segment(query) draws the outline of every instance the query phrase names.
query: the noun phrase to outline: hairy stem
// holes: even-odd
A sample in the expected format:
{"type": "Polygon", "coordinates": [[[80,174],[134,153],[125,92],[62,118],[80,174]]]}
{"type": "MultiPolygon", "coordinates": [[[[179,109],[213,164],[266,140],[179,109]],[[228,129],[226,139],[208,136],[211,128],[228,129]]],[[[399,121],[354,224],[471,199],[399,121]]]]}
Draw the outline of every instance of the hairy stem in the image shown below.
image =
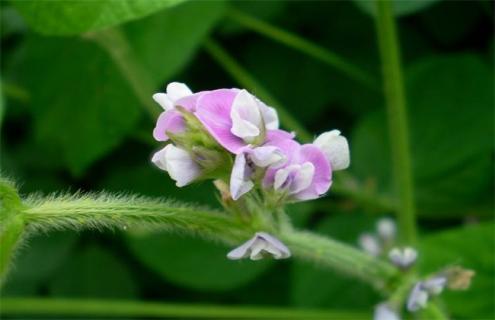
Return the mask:
{"type": "Polygon", "coordinates": [[[328,50],[297,35],[269,24],[232,7],[227,10],[227,16],[243,26],[268,38],[278,42],[303,53],[324,63],[329,66],[334,68],[351,78],[373,89],[377,89],[377,79],[360,68],[355,66],[344,58],[337,54],[328,50]]]}
{"type": "Polygon", "coordinates": [[[352,320],[367,319],[367,315],[358,312],[340,311],[294,310],[283,308],[247,307],[189,304],[171,304],[148,302],[125,301],[115,300],[57,299],[10,298],[2,299],[2,306],[0,314],[7,316],[18,315],[54,316],[61,317],[108,317],[131,318],[135,317],[156,318],[166,318],[171,317],[175,318],[218,319],[327,319],[352,320]]]}
{"type": "Polygon", "coordinates": [[[187,233],[231,245],[237,245],[248,239],[257,231],[272,231],[288,245],[295,257],[303,258],[368,282],[376,287],[381,288],[394,278],[396,269],[389,264],[368,255],[363,252],[343,243],[306,232],[295,231],[291,228],[283,228],[278,235],[271,225],[261,225],[253,226],[225,213],[163,201],[137,197],[101,195],[82,195],[27,199],[28,205],[22,212],[22,219],[29,233],[42,232],[64,229],[72,230],[89,229],[95,229],[99,230],[108,229],[138,230],[144,228],[187,233]]]}
{"type": "Polygon", "coordinates": [[[276,108],[279,114],[282,124],[290,130],[295,130],[302,140],[308,141],[312,139],[312,135],[286,110],[282,108],[282,104],[278,101],[246,70],[215,41],[211,39],[207,39],[204,44],[204,47],[211,57],[229,74],[242,86],[248,89],[261,99],[270,105],[276,108]]]}
{"type": "Polygon", "coordinates": [[[388,263],[377,259],[355,248],[340,242],[308,232],[295,231],[291,231],[280,234],[281,239],[290,247],[294,256],[314,263],[324,267],[329,267],[342,273],[362,280],[372,285],[377,289],[382,289],[387,285],[389,281],[397,276],[397,269],[388,263]]]}
{"type": "Polygon", "coordinates": [[[415,207],[414,201],[412,171],[410,158],[409,134],[405,93],[400,59],[399,46],[396,28],[392,10],[392,1],[388,0],[376,1],[377,11],[376,23],[380,49],[383,70],[385,95],[386,100],[390,135],[394,178],[399,198],[399,205],[397,213],[403,242],[414,244],[416,240],[415,207]]]}

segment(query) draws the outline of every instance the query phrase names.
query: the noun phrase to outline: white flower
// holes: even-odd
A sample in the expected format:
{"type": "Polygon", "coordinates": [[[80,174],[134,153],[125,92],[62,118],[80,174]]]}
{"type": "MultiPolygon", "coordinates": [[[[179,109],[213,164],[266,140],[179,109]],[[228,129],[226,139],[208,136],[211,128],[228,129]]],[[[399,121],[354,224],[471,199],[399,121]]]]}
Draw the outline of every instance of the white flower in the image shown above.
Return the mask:
{"type": "Polygon", "coordinates": [[[422,288],[427,291],[430,295],[437,295],[441,293],[445,287],[447,283],[447,278],[444,276],[436,276],[422,282],[422,288]]]}
{"type": "Polygon", "coordinates": [[[373,320],[400,320],[399,316],[396,311],[389,307],[389,305],[385,303],[381,303],[375,307],[374,315],[373,320]]]}
{"type": "Polygon", "coordinates": [[[185,84],[176,82],[171,82],[173,83],[168,84],[166,89],[166,93],[157,93],[152,96],[155,101],[166,111],[171,110],[175,108],[175,102],[182,98],[193,94],[192,92],[185,84]]]}
{"type": "Polygon", "coordinates": [[[178,187],[182,187],[192,182],[201,175],[201,170],[197,163],[193,159],[188,152],[171,144],[169,144],[161,150],[155,153],[152,158],[152,162],[161,169],[167,171],[171,178],[175,180],[178,187]]]}
{"type": "Polygon", "coordinates": [[[340,130],[333,130],[328,132],[323,133],[315,139],[314,144],[320,148],[323,152],[327,158],[331,165],[333,171],[346,169],[350,164],[350,155],[348,143],[346,138],[340,135],[340,130]]]}
{"type": "Polygon", "coordinates": [[[380,237],[385,240],[388,241],[392,240],[395,238],[397,230],[395,221],[393,219],[387,218],[381,218],[377,223],[377,231],[380,237]]]}
{"type": "Polygon", "coordinates": [[[276,259],[284,259],[289,258],[291,254],[288,248],[279,240],[273,236],[267,233],[263,232],[257,232],[254,237],[249,240],[240,246],[234,249],[228,253],[227,257],[232,260],[236,260],[241,259],[248,257],[252,260],[259,260],[263,258],[268,255],[272,256],[276,259]]]}
{"type": "Polygon", "coordinates": [[[389,258],[392,263],[401,268],[407,268],[411,266],[416,261],[417,257],[417,251],[411,247],[407,247],[402,249],[396,248],[392,249],[389,253],[389,258]]]}
{"type": "Polygon", "coordinates": [[[425,307],[427,303],[428,299],[429,296],[427,291],[423,289],[422,284],[422,282],[418,282],[413,288],[410,294],[409,295],[407,303],[407,309],[412,312],[416,311],[425,307]]]}
{"type": "Polygon", "coordinates": [[[248,192],[253,188],[254,184],[252,180],[252,176],[257,167],[264,168],[271,166],[278,166],[283,164],[286,160],[286,158],[278,148],[273,146],[263,146],[252,149],[249,147],[244,148],[235,158],[230,180],[230,192],[233,200],[237,200],[243,195],[248,192]]]}
{"type": "Polygon", "coordinates": [[[382,250],[381,244],[379,242],[377,238],[373,235],[368,233],[361,234],[358,240],[360,247],[369,254],[373,256],[379,256],[382,250]]]}
{"type": "Polygon", "coordinates": [[[230,115],[232,120],[232,124],[231,133],[242,139],[247,143],[251,143],[255,142],[257,138],[261,136],[268,130],[278,129],[279,123],[278,117],[275,109],[269,107],[245,90],[241,90],[236,96],[233,102],[230,115]]]}

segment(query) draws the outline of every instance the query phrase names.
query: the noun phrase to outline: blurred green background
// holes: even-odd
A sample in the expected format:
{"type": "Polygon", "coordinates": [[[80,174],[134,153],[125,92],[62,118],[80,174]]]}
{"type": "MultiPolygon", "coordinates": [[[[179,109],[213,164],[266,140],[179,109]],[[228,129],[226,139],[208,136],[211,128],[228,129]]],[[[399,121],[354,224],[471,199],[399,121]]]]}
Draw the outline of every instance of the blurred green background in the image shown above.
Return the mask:
{"type": "MultiPolygon", "coordinates": [[[[337,128],[350,140],[352,165],[349,170],[372,201],[361,201],[336,193],[321,200],[290,206],[289,211],[296,224],[356,245],[358,234],[372,229],[377,218],[392,214],[391,208],[376,199],[392,199],[390,159],[378,53],[371,1],[170,1],[140,2],[145,8],[118,26],[119,21],[107,21],[113,28],[102,33],[103,21],[90,18],[112,8],[112,1],[96,1],[89,10],[78,2],[69,2],[80,16],[67,21],[51,19],[50,4],[39,2],[1,1],[1,57],[2,121],[1,172],[19,182],[22,194],[105,190],[171,198],[218,207],[215,194],[209,182],[178,190],[166,174],[150,165],[150,155],[161,146],[150,139],[154,123],[147,111],[159,112],[145,88],[162,92],[169,81],[185,82],[193,91],[241,86],[219,57],[203,44],[212,38],[313,134],[337,128]],[[377,79],[367,86],[333,67],[247,28],[235,15],[233,9],[290,32],[332,51],[377,79]],[[90,34],[79,34],[86,30],[97,30],[90,34]]],[[[494,316],[493,158],[494,154],[493,3],[489,1],[427,1],[417,2],[397,1],[396,5],[409,109],[414,176],[421,237],[421,268],[430,273],[447,264],[459,263],[478,272],[470,291],[444,294],[445,300],[453,316],[459,319],[488,319],[494,316]]],[[[225,259],[227,248],[183,236],[164,234],[139,234],[125,229],[114,232],[53,233],[33,238],[21,251],[1,296],[35,296],[52,297],[113,298],[175,302],[260,305],[370,311],[382,299],[367,286],[298,261],[234,262],[225,259]]]]}

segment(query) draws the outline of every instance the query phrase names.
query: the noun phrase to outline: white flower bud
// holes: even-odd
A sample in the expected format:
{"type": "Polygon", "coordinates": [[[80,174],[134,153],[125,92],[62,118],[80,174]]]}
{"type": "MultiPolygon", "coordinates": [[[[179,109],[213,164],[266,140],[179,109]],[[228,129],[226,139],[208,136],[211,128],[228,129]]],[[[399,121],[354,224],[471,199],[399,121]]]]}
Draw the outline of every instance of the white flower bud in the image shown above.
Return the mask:
{"type": "Polygon", "coordinates": [[[427,280],[422,283],[422,288],[427,291],[430,295],[437,295],[441,293],[445,287],[447,283],[447,278],[444,276],[436,276],[427,280]]]}
{"type": "Polygon", "coordinates": [[[368,253],[373,256],[379,256],[382,250],[381,244],[379,242],[377,238],[373,235],[368,233],[364,233],[359,237],[358,241],[361,248],[368,253]]]}
{"type": "Polygon", "coordinates": [[[385,303],[381,303],[375,307],[373,320],[400,320],[400,318],[396,311],[392,309],[389,305],[385,303]]]}
{"type": "Polygon", "coordinates": [[[416,261],[417,257],[417,251],[411,247],[407,247],[402,249],[396,248],[392,249],[389,253],[389,260],[397,266],[404,269],[410,267],[416,261]]]}
{"type": "Polygon", "coordinates": [[[169,143],[167,146],[153,155],[152,162],[161,169],[167,171],[171,178],[175,180],[178,187],[182,187],[192,182],[201,175],[201,169],[188,152],[169,143]]]}
{"type": "Polygon", "coordinates": [[[377,231],[380,237],[385,240],[388,241],[395,239],[397,230],[396,224],[394,220],[389,218],[381,218],[377,223],[377,231]]]}
{"type": "Polygon", "coordinates": [[[249,240],[240,246],[234,249],[228,253],[227,257],[232,260],[236,260],[241,259],[248,257],[252,260],[259,260],[263,258],[268,255],[272,256],[276,259],[284,259],[289,258],[291,254],[288,248],[279,240],[273,236],[267,233],[263,232],[257,232],[254,237],[249,240]]]}
{"type": "Polygon", "coordinates": [[[350,164],[350,155],[348,143],[346,138],[340,135],[340,130],[333,130],[328,132],[324,132],[315,139],[314,144],[321,149],[329,161],[331,165],[333,171],[342,170],[347,168],[350,164]]]}
{"type": "Polygon", "coordinates": [[[409,295],[407,303],[407,307],[408,311],[414,312],[425,307],[427,303],[429,296],[427,291],[423,289],[422,284],[422,282],[418,282],[413,288],[410,294],[409,295]]]}

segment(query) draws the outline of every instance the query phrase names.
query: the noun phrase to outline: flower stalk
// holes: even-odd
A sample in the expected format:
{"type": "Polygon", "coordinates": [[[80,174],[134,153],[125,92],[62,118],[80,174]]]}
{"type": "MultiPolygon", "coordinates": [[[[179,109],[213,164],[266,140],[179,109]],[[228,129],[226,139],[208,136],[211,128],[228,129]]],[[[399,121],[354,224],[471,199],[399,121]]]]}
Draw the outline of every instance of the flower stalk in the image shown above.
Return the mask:
{"type": "Polygon", "coordinates": [[[379,42],[380,52],[382,62],[385,97],[387,108],[392,157],[393,173],[396,189],[398,193],[399,203],[397,210],[399,224],[403,242],[414,245],[416,240],[415,208],[409,137],[409,133],[405,92],[401,67],[399,43],[394,19],[392,10],[392,1],[388,0],[376,1],[377,14],[376,25],[379,42]]]}

